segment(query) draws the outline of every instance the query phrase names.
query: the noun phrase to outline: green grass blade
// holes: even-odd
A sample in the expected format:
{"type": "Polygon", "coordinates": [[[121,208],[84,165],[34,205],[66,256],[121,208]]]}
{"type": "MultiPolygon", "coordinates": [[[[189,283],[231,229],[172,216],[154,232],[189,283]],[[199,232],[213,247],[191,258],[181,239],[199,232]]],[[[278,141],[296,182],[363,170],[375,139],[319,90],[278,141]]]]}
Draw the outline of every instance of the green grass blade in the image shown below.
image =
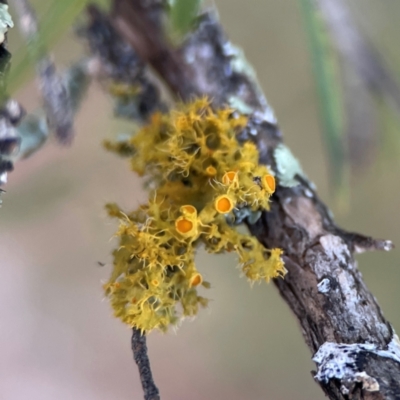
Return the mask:
{"type": "MultiPolygon", "coordinates": [[[[37,43],[45,48],[50,49],[70,30],[76,19],[82,12],[90,0],[54,0],[50,1],[41,0],[41,1],[32,2],[39,16],[39,30],[40,39],[37,43]],[[46,10],[42,12],[45,6],[46,10]]],[[[28,49],[24,41],[15,52],[12,47],[10,50],[13,56],[11,70],[8,79],[8,85],[10,92],[14,91],[26,81],[30,74],[33,75],[33,60],[30,54],[37,54],[38,49],[28,49]]],[[[99,0],[95,3],[107,4],[107,0],[99,0]]]]}
{"type": "Polygon", "coordinates": [[[173,35],[182,38],[185,34],[189,32],[193,25],[199,13],[202,0],[173,0],[170,4],[169,17],[170,27],[173,35]]]}
{"type": "Polygon", "coordinates": [[[335,192],[335,196],[339,203],[346,201],[348,189],[349,164],[346,155],[345,135],[343,101],[338,63],[325,25],[322,17],[319,13],[314,0],[299,0],[300,7],[303,17],[305,29],[307,35],[312,61],[313,72],[318,96],[322,127],[322,132],[328,153],[330,166],[331,179],[335,192]]]}

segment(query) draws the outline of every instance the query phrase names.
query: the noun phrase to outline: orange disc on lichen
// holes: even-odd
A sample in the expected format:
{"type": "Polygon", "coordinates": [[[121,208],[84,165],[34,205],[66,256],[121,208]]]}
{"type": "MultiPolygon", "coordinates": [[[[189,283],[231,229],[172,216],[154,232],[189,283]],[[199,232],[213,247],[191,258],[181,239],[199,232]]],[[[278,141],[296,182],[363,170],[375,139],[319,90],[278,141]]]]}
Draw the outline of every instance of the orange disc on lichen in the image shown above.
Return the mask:
{"type": "Polygon", "coordinates": [[[184,217],[179,217],[175,222],[175,226],[177,231],[180,233],[184,234],[188,233],[192,230],[194,226],[193,222],[189,220],[184,217]]]}
{"type": "Polygon", "coordinates": [[[271,175],[268,174],[264,176],[263,180],[267,190],[271,193],[273,193],[275,190],[276,186],[275,182],[275,178],[271,175]]]}
{"type": "Polygon", "coordinates": [[[222,180],[224,184],[228,184],[232,183],[235,179],[237,175],[237,172],[233,171],[227,171],[229,172],[225,173],[222,179],[222,180]]]}
{"type": "Polygon", "coordinates": [[[217,172],[216,168],[210,165],[206,169],[206,174],[209,176],[215,176],[217,172]]]}
{"type": "Polygon", "coordinates": [[[161,122],[162,116],[161,112],[156,111],[156,112],[153,113],[150,118],[150,124],[158,125],[161,122]]]}
{"type": "Polygon", "coordinates": [[[201,275],[197,273],[190,279],[190,287],[192,287],[197,286],[201,284],[203,280],[201,275]]]}
{"type": "Polygon", "coordinates": [[[224,195],[217,197],[217,199],[215,201],[215,206],[216,210],[220,213],[228,213],[234,208],[234,204],[232,200],[227,196],[225,195],[224,195]]]}

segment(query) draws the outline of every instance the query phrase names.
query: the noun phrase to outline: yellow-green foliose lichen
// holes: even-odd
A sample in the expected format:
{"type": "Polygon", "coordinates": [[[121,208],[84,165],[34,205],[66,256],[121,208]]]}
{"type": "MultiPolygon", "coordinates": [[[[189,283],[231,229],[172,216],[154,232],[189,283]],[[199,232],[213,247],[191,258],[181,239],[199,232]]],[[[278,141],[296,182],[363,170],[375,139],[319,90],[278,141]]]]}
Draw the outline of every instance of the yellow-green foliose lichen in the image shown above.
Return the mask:
{"type": "Polygon", "coordinates": [[[132,169],[152,182],[153,189],[150,194],[148,203],[131,212],[122,211],[116,204],[106,206],[110,215],[121,220],[117,234],[120,243],[114,253],[114,266],[110,279],[104,286],[106,294],[110,300],[116,316],[132,327],[147,331],[157,328],[163,330],[183,317],[197,314],[199,307],[207,306],[207,299],[197,293],[198,286],[209,287],[195,265],[195,252],[200,244],[210,253],[236,252],[244,275],[251,281],[269,280],[284,275],[286,271],[282,262],[280,249],[267,249],[254,237],[238,232],[231,222],[235,211],[245,207],[255,213],[269,209],[269,199],[275,189],[275,179],[268,169],[258,163],[259,154],[255,145],[249,141],[240,145],[236,138],[237,134],[247,124],[247,117],[239,115],[230,108],[214,110],[207,99],[200,99],[188,104],[183,104],[168,114],[155,113],[148,124],[129,139],[116,142],[106,142],[106,148],[129,157],[132,169]]]}

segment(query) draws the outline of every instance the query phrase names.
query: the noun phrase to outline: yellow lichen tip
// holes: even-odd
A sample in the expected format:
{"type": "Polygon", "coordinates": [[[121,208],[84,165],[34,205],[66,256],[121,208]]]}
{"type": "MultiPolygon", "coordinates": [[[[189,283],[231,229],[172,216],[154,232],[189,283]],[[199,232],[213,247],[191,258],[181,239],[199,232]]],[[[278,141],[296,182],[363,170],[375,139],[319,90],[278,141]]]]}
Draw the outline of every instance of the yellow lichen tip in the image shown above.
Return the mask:
{"type": "Polygon", "coordinates": [[[233,184],[231,183],[237,182],[238,175],[236,171],[228,171],[228,172],[224,174],[222,178],[222,182],[226,185],[233,184]]]}
{"type": "MultiPolygon", "coordinates": [[[[129,158],[132,169],[145,177],[151,188],[148,203],[131,212],[124,212],[115,204],[106,205],[109,215],[121,220],[116,235],[119,242],[113,253],[114,261],[110,279],[104,286],[104,290],[111,303],[115,315],[128,325],[147,332],[156,329],[164,331],[184,317],[196,315],[200,307],[207,307],[208,300],[198,294],[198,289],[211,287],[197,270],[194,259],[196,250],[201,245],[210,253],[236,252],[244,275],[251,281],[268,280],[286,274],[279,249],[268,250],[251,235],[240,233],[232,223],[237,211],[249,213],[269,210],[270,195],[275,191],[275,179],[267,167],[259,164],[259,153],[254,143],[248,142],[240,144],[236,137],[247,124],[247,117],[227,108],[214,110],[207,98],[201,98],[187,104],[181,104],[168,114],[155,113],[150,118],[150,122],[129,139],[105,144],[108,149],[129,158]]],[[[113,88],[123,92],[126,88],[113,88]]]]}
{"type": "Polygon", "coordinates": [[[197,211],[195,207],[191,205],[184,205],[180,207],[180,209],[181,213],[185,215],[194,216],[197,214],[197,211]]]}

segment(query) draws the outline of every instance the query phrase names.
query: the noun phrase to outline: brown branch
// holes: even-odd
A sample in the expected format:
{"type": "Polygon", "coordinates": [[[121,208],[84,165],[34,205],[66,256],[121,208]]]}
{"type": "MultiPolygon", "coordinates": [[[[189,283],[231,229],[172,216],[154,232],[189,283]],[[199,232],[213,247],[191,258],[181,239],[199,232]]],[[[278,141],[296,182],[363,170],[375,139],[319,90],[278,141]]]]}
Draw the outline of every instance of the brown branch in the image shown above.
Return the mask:
{"type": "Polygon", "coordinates": [[[124,32],[123,36],[128,40],[136,51],[141,59],[146,61],[151,65],[159,72],[160,66],[163,65],[163,73],[169,76],[161,74],[162,78],[166,80],[173,91],[183,96],[190,93],[191,94],[195,92],[195,88],[191,83],[192,76],[188,73],[191,71],[180,67],[184,64],[178,51],[171,49],[168,45],[166,38],[164,37],[159,18],[163,9],[163,1],[151,1],[146,6],[146,2],[138,2],[134,3],[124,2],[119,2],[120,11],[123,12],[127,11],[130,15],[130,19],[120,18],[117,13],[115,16],[118,27],[124,32]],[[134,18],[134,26],[142,33],[142,37],[137,35],[130,29],[132,25],[128,21],[134,18]],[[131,13],[132,8],[136,8],[138,12],[131,13]],[[147,30],[150,26],[150,31],[147,30]],[[127,23],[126,27],[123,25],[127,23]]]}
{"type": "Polygon", "coordinates": [[[117,116],[130,119],[146,121],[151,114],[158,110],[164,110],[165,106],[162,102],[158,88],[150,81],[146,75],[146,65],[140,58],[138,54],[111,24],[109,18],[94,5],[90,5],[87,10],[88,18],[88,23],[78,29],[78,35],[86,41],[91,57],[91,63],[97,65],[93,74],[106,88],[111,84],[118,84],[137,89],[133,94],[120,96],[114,95],[114,111],[117,116]]]}
{"type": "Polygon", "coordinates": [[[137,364],[142,385],[144,394],[144,400],[160,400],[159,392],[154,382],[147,352],[146,336],[141,334],[140,330],[133,328],[131,344],[135,362],[137,364]]]}
{"type": "Polygon", "coordinates": [[[364,283],[353,256],[356,251],[379,249],[389,250],[392,246],[391,242],[374,239],[344,231],[337,227],[325,205],[320,200],[313,186],[304,175],[290,152],[284,145],[274,116],[249,68],[233,46],[227,41],[218,22],[211,15],[203,15],[197,28],[179,49],[170,47],[161,27],[162,2],[153,0],[115,0],[112,13],[115,26],[143,58],[157,71],[178,97],[185,99],[198,95],[208,95],[216,105],[234,104],[249,115],[249,125],[238,137],[242,140],[252,140],[257,144],[262,162],[271,166],[277,176],[279,185],[274,195],[270,213],[264,212],[256,223],[246,222],[252,234],[268,247],[283,248],[288,275],[275,281],[278,290],[298,319],[306,342],[313,354],[318,367],[316,379],[330,399],[400,399],[400,345],[392,327],[384,317],[375,299],[364,283]]]}

